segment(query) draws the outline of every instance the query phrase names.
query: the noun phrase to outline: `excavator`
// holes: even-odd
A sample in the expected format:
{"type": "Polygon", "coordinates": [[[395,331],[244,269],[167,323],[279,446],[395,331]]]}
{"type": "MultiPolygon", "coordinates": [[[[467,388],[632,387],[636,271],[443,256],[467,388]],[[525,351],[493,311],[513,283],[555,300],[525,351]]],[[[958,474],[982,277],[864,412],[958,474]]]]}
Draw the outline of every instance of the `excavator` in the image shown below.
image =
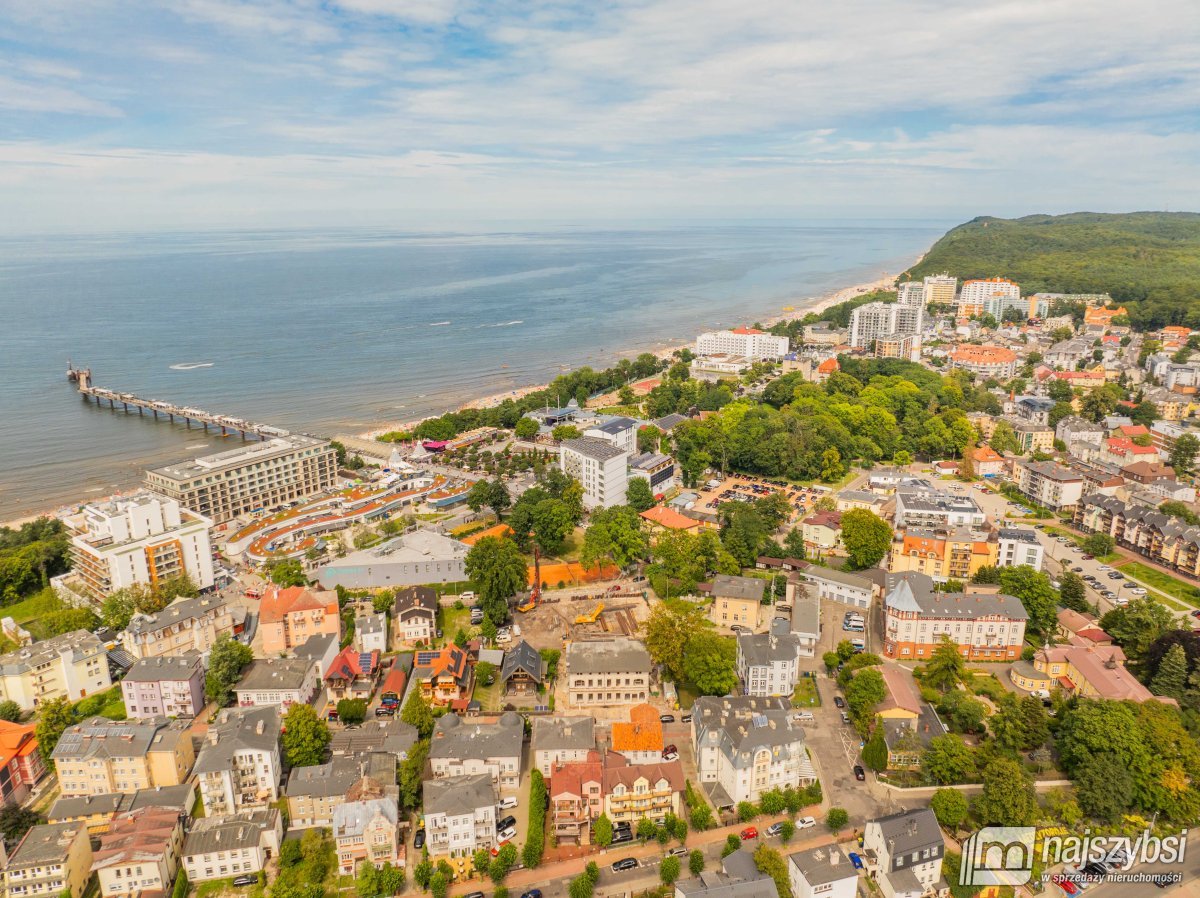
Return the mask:
{"type": "Polygon", "coordinates": [[[588,624],[595,623],[603,612],[606,604],[601,600],[590,612],[578,615],[575,620],[575,624],[588,624]]]}
{"type": "Polygon", "coordinates": [[[535,542],[533,546],[533,554],[535,570],[534,582],[529,596],[525,602],[517,606],[517,611],[523,613],[528,613],[536,608],[540,597],[541,590],[540,567],[540,548],[535,542]]]}

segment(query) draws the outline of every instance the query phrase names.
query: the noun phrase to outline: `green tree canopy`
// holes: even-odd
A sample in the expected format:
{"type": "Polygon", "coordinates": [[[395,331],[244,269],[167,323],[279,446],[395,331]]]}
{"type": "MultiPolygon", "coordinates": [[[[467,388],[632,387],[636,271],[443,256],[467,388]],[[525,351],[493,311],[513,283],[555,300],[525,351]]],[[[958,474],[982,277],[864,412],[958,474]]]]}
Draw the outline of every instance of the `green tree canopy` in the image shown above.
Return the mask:
{"type": "Polygon", "coordinates": [[[327,724],[319,718],[315,709],[306,704],[293,704],[284,716],[281,743],[289,763],[292,767],[313,766],[322,762],[325,749],[331,738],[327,724]]]}
{"type": "Polygon", "coordinates": [[[514,540],[491,536],[480,539],[468,552],[465,561],[465,568],[468,576],[475,585],[479,593],[481,606],[488,619],[498,626],[508,618],[508,600],[527,585],[528,569],[524,558],[514,540]]]}
{"type": "Polygon", "coordinates": [[[841,527],[841,538],[848,555],[848,562],[852,569],[863,569],[871,567],[880,561],[890,548],[893,532],[888,524],[872,512],[864,509],[853,509],[842,514],[841,527]]]}

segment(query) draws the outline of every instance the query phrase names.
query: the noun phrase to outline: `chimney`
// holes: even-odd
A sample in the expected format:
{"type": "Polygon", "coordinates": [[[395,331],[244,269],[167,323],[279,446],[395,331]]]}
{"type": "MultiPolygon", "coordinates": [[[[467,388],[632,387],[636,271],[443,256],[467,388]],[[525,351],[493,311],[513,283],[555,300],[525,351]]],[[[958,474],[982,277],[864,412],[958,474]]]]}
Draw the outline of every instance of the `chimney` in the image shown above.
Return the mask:
{"type": "Polygon", "coordinates": [[[841,857],[841,853],[835,849],[830,851],[829,860],[829,865],[835,867],[839,864],[841,857]]]}

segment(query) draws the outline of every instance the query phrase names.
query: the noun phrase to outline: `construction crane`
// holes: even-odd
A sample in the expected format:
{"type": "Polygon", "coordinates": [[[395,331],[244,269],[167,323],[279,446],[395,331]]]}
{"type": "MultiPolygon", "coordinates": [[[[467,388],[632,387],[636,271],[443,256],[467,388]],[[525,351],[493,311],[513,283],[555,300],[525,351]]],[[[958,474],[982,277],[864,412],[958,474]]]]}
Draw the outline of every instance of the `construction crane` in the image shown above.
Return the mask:
{"type": "Polygon", "coordinates": [[[606,604],[600,600],[591,612],[578,615],[575,620],[575,624],[588,624],[595,623],[603,612],[606,604]]]}
{"type": "Polygon", "coordinates": [[[534,583],[529,596],[525,602],[517,606],[518,612],[525,613],[532,611],[537,607],[541,592],[540,565],[540,549],[536,542],[533,544],[533,553],[535,572],[534,583]]]}

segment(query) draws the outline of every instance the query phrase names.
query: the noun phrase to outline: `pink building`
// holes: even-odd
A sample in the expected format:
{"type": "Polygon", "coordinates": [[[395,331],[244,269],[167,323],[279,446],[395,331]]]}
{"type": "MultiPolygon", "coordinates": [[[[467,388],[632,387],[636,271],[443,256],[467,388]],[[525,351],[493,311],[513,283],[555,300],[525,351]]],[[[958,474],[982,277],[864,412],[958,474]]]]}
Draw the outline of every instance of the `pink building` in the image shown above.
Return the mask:
{"type": "Polygon", "coordinates": [[[193,651],[177,656],[146,657],[135,662],[121,683],[122,693],[127,715],[131,720],[159,716],[189,718],[197,716],[205,705],[204,682],[204,670],[199,653],[193,651]]]}
{"type": "Polygon", "coordinates": [[[337,596],[335,592],[296,587],[282,588],[273,586],[263,596],[260,603],[260,626],[263,642],[262,651],[266,656],[287,652],[301,645],[311,637],[326,634],[340,638],[341,631],[337,596]]]}

